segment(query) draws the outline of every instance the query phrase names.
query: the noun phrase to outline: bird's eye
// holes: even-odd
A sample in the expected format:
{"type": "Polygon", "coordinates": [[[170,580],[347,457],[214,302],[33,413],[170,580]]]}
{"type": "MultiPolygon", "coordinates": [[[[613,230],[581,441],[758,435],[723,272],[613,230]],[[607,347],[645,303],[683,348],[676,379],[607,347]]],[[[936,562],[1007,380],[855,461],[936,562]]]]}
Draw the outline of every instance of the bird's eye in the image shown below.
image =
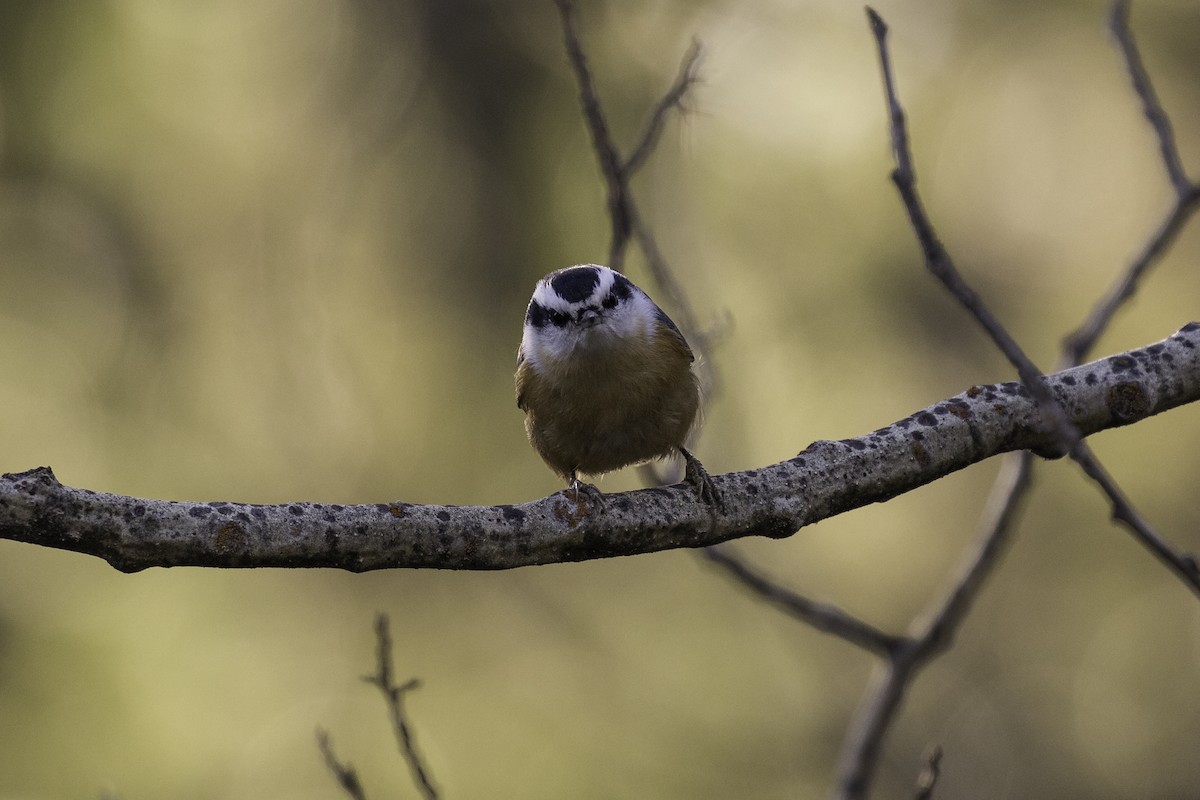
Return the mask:
{"type": "Polygon", "coordinates": [[[618,299],[614,295],[610,294],[606,296],[602,302],[602,306],[607,309],[612,309],[618,304],[618,299]]]}
{"type": "Polygon", "coordinates": [[[549,310],[548,316],[552,324],[558,327],[563,327],[570,320],[567,314],[554,310],[549,310]]]}

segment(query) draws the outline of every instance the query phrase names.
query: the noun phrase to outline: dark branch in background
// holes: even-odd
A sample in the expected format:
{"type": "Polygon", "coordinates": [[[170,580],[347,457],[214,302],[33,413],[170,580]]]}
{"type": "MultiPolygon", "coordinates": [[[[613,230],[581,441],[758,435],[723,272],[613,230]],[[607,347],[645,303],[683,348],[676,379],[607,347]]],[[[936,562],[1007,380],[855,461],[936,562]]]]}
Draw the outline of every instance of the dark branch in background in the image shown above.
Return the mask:
{"type": "Polygon", "coordinates": [[[624,247],[632,231],[631,210],[621,182],[623,170],[620,158],[608,129],[607,121],[602,113],[596,89],[580,42],[577,17],[573,4],[567,0],[555,0],[563,25],[566,50],[579,86],[584,115],[592,135],[593,147],[600,161],[601,171],[606,181],[609,215],[612,225],[611,246],[608,266],[621,272],[624,247]]]}
{"type": "Polygon", "coordinates": [[[363,677],[364,681],[377,687],[383,695],[388,708],[389,717],[402,755],[409,767],[416,785],[427,800],[436,800],[438,793],[433,785],[428,771],[416,748],[413,734],[405,713],[403,703],[405,694],[419,687],[420,681],[414,678],[401,685],[395,683],[391,656],[392,646],[389,627],[389,620],[386,614],[379,614],[376,621],[377,651],[377,669],[375,674],[363,677]]]}
{"type": "Polygon", "coordinates": [[[878,655],[887,656],[901,646],[903,639],[888,634],[834,606],[814,601],[800,595],[759,574],[742,560],[727,551],[726,547],[709,547],[700,552],[709,560],[721,567],[744,586],[790,615],[823,632],[831,634],[878,655]]]}
{"type": "MultiPolygon", "coordinates": [[[[634,150],[624,164],[621,173],[626,182],[640,169],[656,147],[670,113],[675,110],[685,111],[683,103],[688,92],[699,79],[698,67],[703,51],[701,43],[694,39],[683,59],[675,81],[653,109],[647,126],[634,150]]],[[[628,195],[628,185],[624,194],[628,195]]]]}
{"type": "MultiPolygon", "coordinates": [[[[363,681],[377,687],[383,695],[398,746],[410,770],[414,783],[426,800],[437,800],[438,793],[432,782],[429,772],[418,752],[403,704],[405,694],[419,687],[420,681],[414,678],[401,685],[395,684],[392,660],[392,645],[387,614],[378,614],[375,629],[377,642],[376,671],[373,675],[364,676],[363,681]]],[[[365,796],[356,772],[352,767],[339,761],[334,754],[327,733],[319,729],[317,735],[318,745],[327,766],[339,784],[353,800],[365,800],[365,796]]]]}
{"type": "Polygon", "coordinates": [[[1136,93],[1143,105],[1143,111],[1159,140],[1161,153],[1168,177],[1178,196],[1184,196],[1195,192],[1195,188],[1187,177],[1176,143],[1171,123],[1160,102],[1144,67],[1140,53],[1135,43],[1129,21],[1130,7],[1128,0],[1116,0],[1112,6],[1110,16],[1110,30],[1120,48],[1136,93]]]}
{"type": "Polygon", "coordinates": [[[904,646],[891,653],[885,667],[877,670],[861,704],[843,747],[842,762],[839,769],[838,798],[848,800],[866,797],[880,756],[884,737],[894,720],[904,696],[920,669],[952,644],[953,637],[987,578],[999,563],[1001,552],[1010,540],[1019,507],[1030,481],[1032,455],[1027,451],[1006,458],[980,526],[981,531],[975,552],[965,560],[945,597],[928,612],[928,621],[921,629],[904,640],[904,646]]]}
{"type": "Polygon", "coordinates": [[[316,736],[319,749],[327,767],[335,778],[339,785],[352,800],[366,800],[366,795],[362,787],[356,772],[350,764],[339,761],[334,753],[328,733],[322,729],[318,729],[316,736]]]}

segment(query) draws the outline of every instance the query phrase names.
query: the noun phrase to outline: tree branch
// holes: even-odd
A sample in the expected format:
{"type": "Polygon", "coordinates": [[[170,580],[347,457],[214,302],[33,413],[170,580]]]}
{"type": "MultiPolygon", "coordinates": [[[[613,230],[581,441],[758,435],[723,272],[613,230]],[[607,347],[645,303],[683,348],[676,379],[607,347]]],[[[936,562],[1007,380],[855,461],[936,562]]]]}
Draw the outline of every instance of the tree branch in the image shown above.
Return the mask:
{"type": "Polygon", "coordinates": [[[785,612],[819,630],[836,636],[850,643],[881,656],[887,656],[901,645],[903,639],[888,634],[835,606],[811,600],[790,590],[759,574],[743,561],[723,547],[708,547],[701,551],[704,557],[727,572],[743,586],[755,592],[760,598],[772,603],[785,612]]]}
{"type": "MultiPolygon", "coordinates": [[[[365,505],[294,503],[275,505],[149,500],[64,487],[47,467],[0,477],[0,538],[91,554],[126,572],[157,566],[257,567],[333,567],[357,572],[398,567],[493,569],[593,559],[707,545],[750,535],[786,537],[807,524],[901,494],[999,453],[1025,449],[1054,454],[1057,439],[1042,425],[1036,405],[1019,383],[975,387],[869,434],[844,441],[819,441],[789,460],[755,470],[713,476],[728,508],[718,516],[685,485],[610,494],[602,509],[560,493],[523,505],[477,506],[418,505],[400,501],[365,505]]],[[[1200,323],[1191,323],[1164,341],[1048,376],[1044,382],[1083,436],[1124,425],[1200,399],[1200,323]]]]}

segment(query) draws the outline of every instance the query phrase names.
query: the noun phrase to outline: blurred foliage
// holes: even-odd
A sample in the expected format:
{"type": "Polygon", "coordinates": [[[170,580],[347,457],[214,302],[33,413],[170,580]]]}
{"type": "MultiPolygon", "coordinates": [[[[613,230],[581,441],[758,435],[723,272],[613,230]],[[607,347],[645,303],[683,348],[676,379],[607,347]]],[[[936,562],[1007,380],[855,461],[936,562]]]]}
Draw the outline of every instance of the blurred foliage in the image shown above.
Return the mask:
{"type": "MultiPolygon", "coordinates": [[[[556,267],[605,257],[604,199],[550,2],[215,1],[0,2],[0,470],[49,465],[70,485],[167,499],[522,502],[560,488],[525,443],[510,378],[524,306],[535,279],[556,267]]],[[[312,737],[321,724],[376,797],[409,789],[376,694],[357,677],[371,669],[373,612],[392,615],[399,674],[425,680],[408,704],[420,743],[447,798],[781,798],[824,794],[871,659],[753,602],[686,552],[497,574],[157,571],[125,576],[92,559],[0,541],[0,797],[338,798],[312,737]]],[[[583,35],[618,138],[629,143],[694,35],[705,43],[704,80],[637,185],[641,202],[702,320],[733,320],[713,358],[721,377],[697,451],[712,471],[744,469],[789,457],[813,440],[862,434],[973,384],[1009,379],[1012,371],[924,273],[892,186],[876,58],[860,5],[837,2],[621,2],[582,4],[583,35]]],[[[887,745],[878,796],[907,795],[929,743],[946,747],[939,793],[949,797],[1185,797],[1200,783],[1200,611],[1191,595],[1110,522],[1097,493],[1069,464],[1043,465],[1016,543],[954,647],[921,677],[887,745]]],[[[1104,29],[1100,1],[884,0],[923,190],[934,218],[965,273],[1041,365],[1154,227],[1170,201],[1156,147],[1104,29]]],[[[997,465],[986,463],[889,503],[817,525],[788,540],[739,544],[786,584],[899,630],[936,594],[969,539],[997,465]]],[[[1183,549],[1197,550],[1200,414],[1191,407],[1092,440],[1099,454],[1150,518],[1183,549]]],[[[1194,176],[1200,169],[1200,13],[1186,0],[1139,0],[1133,24],[1194,176]]],[[[1156,341],[1200,314],[1200,226],[1193,224],[1101,344],[1096,356],[1156,341]]],[[[605,479],[607,490],[637,485],[631,471],[605,479]]]]}

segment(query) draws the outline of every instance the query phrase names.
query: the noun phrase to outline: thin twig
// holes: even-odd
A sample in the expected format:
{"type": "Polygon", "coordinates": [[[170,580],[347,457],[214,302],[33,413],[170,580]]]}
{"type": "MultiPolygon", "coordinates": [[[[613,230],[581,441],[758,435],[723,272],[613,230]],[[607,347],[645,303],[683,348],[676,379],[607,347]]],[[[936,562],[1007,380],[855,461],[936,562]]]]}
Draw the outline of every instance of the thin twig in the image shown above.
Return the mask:
{"type": "Polygon", "coordinates": [[[1110,500],[1113,520],[1121,523],[1134,534],[1135,538],[1149,550],[1196,594],[1200,597],[1200,567],[1193,555],[1178,553],[1142,518],[1113,479],[1093,455],[1085,442],[1076,445],[1082,456],[1074,458],[1084,471],[1101,489],[1110,500]]]}
{"type": "Polygon", "coordinates": [[[350,764],[339,761],[334,753],[328,732],[323,729],[318,729],[316,735],[318,747],[328,768],[334,776],[340,786],[352,800],[366,800],[366,795],[355,770],[350,764]]]}
{"type": "Polygon", "coordinates": [[[403,704],[404,695],[420,685],[419,679],[414,678],[401,685],[396,685],[394,681],[391,651],[392,647],[388,615],[379,613],[376,620],[377,652],[377,674],[362,677],[364,681],[378,687],[383,694],[389,709],[389,714],[400,749],[412,773],[414,781],[427,800],[436,800],[438,793],[417,750],[412,731],[405,714],[403,704]]]}
{"type": "MultiPolygon", "coordinates": [[[[658,294],[667,299],[674,315],[673,319],[684,333],[685,337],[696,353],[701,369],[710,369],[711,363],[709,348],[710,338],[701,330],[688,298],[674,275],[653,234],[638,212],[634,209],[633,224],[639,246],[645,256],[647,267],[658,289],[658,294]]],[[[712,375],[702,376],[706,389],[711,387],[712,375]]]]}
{"type": "Polygon", "coordinates": [[[896,166],[891,177],[900,194],[911,224],[923,252],[926,267],[976,320],[1017,371],[1022,383],[1042,408],[1052,430],[1056,430],[1066,450],[1080,436],[1067,422],[1060,406],[1043,382],[1043,375],[971,287],[963,279],[937,235],[918,195],[905,115],[896,91],[887,38],[888,26],[873,8],[868,7],[866,11],[876,40],[883,78],[890,125],[891,142],[896,166]]]}
{"type": "Polygon", "coordinates": [[[625,249],[632,231],[632,220],[630,204],[623,180],[624,171],[619,153],[614,144],[581,43],[575,9],[571,0],[556,0],[562,24],[565,47],[580,90],[580,99],[593,144],[606,185],[609,216],[612,226],[612,235],[608,267],[621,271],[625,249]]]}
{"type": "Polygon", "coordinates": [[[700,551],[710,562],[721,567],[741,584],[794,617],[823,632],[831,634],[871,652],[887,657],[901,645],[902,639],[886,633],[864,621],[833,605],[816,602],[800,595],[759,574],[726,547],[710,547],[700,551]]]}
{"type": "Polygon", "coordinates": [[[1174,240],[1179,231],[1200,205],[1200,185],[1188,180],[1175,140],[1170,121],[1159,100],[1144,66],[1129,25],[1129,3],[1125,0],[1115,0],[1110,17],[1111,32],[1118,44],[1134,89],[1143,106],[1144,112],[1157,137],[1166,172],[1174,190],[1174,201],[1163,221],[1122,275],[1084,321],[1063,340],[1064,357],[1059,368],[1073,366],[1083,362],[1119,307],[1135,293],[1139,280],[1174,240]]]}
{"type": "Polygon", "coordinates": [[[1155,233],[1146,243],[1140,252],[1088,316],[1077,328],[1065,337],[1062,345],[1063,355],[1058,368],[1065,368],[1083,363],[1121,305],[1133,296],[1142,277],[1174,241],[1178,233],[1200,205],[1200,186],[1185,197],[1176,201],[1155,233]]]}
{"type": "Polygon", "coordinates": [[[676,109],[683,110],[683,100],[691,88],[699,79],[699,62],[703,52],[703,48],[699,40],[694,40],[685,54],[675,81],[658,102],[652,112],[646,128],[637,145],[622,167],[622,175],[627,181],[640,169],[656,147],[670,112],[676,109]]]}
{"type": "Polygon", "coordinates": [[[1177,195],[1181,198],[1195,192],[1195,188],[1187,176],[1175,140],[1172,125],[1159,100],[1144,66],[1139,50],[1136,45],[1129,22],[1130,4],[1127,0],[1115,0],[1110,11],[1110,30],[1122,53],[1135,90],[1142,103],[1143,112],[1157,135],[1164,164],[1169,179],[1177,195]]]}

